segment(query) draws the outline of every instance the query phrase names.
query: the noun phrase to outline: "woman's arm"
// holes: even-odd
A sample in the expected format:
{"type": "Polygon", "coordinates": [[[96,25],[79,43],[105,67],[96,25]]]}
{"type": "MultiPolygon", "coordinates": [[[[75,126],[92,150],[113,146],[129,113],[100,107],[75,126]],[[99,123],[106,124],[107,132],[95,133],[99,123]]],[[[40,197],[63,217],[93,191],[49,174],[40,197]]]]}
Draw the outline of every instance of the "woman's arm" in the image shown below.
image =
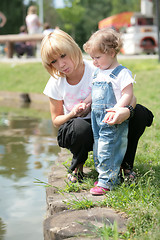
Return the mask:
{"type": "MultiPolygon", "coordinates": [[[[107,122],[109,125],[120,124],[124,121],[128,119],[130,116],[130,110],[128,108],[124,107],[119,107],[115,108],[107,109],[105,110],[110,113],[110,112],[114,112],[115,113],[113,118],[111,119],[107,122]]],[[[131,105],[134,109],[136,105],[136,98],[137,97],[133,96],[131,101],[129,105],[131,105]]]]}
{"type": "Polygon", "coordinates": [[[80,103],[74,106],[72,110],[68,114],[64,115],[63,105],[63,101],[61,100],[57,100],[50,98],[49,97],[50,103],[50,110],[51,114],[52,122],[55,127],[59,127],[66,122],[72,118],[80,116],[82,112],[84,112],[85,108],[84,110],[83,105],[81,108],[82,103],[80,103]]]}

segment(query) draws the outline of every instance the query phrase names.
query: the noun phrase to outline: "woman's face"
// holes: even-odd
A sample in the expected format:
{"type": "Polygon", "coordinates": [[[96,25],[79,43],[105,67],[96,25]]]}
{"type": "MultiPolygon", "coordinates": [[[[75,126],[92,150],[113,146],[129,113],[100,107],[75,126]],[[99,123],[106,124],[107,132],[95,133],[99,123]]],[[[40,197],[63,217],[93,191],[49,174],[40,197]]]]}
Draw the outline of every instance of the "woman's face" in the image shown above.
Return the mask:
{"type": "Polygon", "coordinates": [[[52,61],[51,63],[55,69],[62,73],[66,75],[67,76],[69,76],[73,72],[75,68],[74,69],[74,64],[70,57],[65,54],[63,54],[61,55],[52,61]]]}

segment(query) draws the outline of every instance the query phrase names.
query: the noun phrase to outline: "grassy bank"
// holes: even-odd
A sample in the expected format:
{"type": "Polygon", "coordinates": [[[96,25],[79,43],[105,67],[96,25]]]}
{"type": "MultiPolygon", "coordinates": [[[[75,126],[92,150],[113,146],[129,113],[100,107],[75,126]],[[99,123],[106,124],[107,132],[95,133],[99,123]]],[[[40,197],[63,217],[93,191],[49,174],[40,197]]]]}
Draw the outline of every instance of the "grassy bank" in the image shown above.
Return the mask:
{"type": "Polygon", "coordinates": [[[33,93],[42,93],[45,86],[49,77],[49,75],[44,68],[41,63],[13,63],[1,63],[0,66],[0,91],[24,92],[33,93]]]}
{"type": "MultiPolygon", "coordinates": [[[[146,130],[139,142],[138,148],[135,160],[134,169],[137,174],[137,180],[133,183],[124,182],[118,189],[107,194],[105,200],[97,203],[97,205],[109,206],[126,213],[129,217],[129,222],[127,228],[127,232],[118,236],[123,239],[152,240],[160,239],[159,223],[160,223],[160,179],[160,168],[159,163],[160,149],[159,145],[160,141],[160,123],[159,119],[160,113],[160,65],[157,60],[124,60],[120,62],[128,67],[136,76],[136,84],[134,84],[134,92],[138,103],[142,104],[149,108],[154,113],[154,120],[153,124],[150,128],[146,128],[146,130]]],[[[4,91],[29,92],[41,93],[43,90],[49,77],[48,73],[44,69],[41,63],[21,64],[0,64],[0,89],[4,91]]],[[[86,183],[73,186],[68,186],[68,191],[73,191],[82,188],[89,189],[90,185],[86,183]]],[[[82,205],[78,202],[76,203],[70,203],[70,207],[75,208],[82,205]]],[[[102,234],[102,239],[108,239],[103,236],[106,236],[102,234]]],[[[83,206],[86,205],[84,201],[83,206]]]]}

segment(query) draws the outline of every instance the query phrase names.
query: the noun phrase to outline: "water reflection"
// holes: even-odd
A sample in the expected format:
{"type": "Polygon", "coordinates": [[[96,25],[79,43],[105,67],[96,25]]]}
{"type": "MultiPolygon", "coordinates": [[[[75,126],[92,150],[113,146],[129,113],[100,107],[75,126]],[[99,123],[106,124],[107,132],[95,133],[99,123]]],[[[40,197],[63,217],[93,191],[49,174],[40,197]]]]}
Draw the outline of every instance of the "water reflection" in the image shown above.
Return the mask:
{"type": "Polygon", "coordinates": [[[43,220],[45,216],[46,203],[45,202],[45,189],[37,186],[33,183],[35,178],[47,182],[47,176],[51,166],[53,165],[58,153],[60,149],[57,145],[56,136],[58,131],[52,127],[51,120],[19,116],[9,113],[2,113],[0,116],[0,183],[1,181],[0,190],[0,239],[8,240],[10,239],[15,240],[19,240],[23,238],[23,240],[34,239],[43,240],[43,220]]]}

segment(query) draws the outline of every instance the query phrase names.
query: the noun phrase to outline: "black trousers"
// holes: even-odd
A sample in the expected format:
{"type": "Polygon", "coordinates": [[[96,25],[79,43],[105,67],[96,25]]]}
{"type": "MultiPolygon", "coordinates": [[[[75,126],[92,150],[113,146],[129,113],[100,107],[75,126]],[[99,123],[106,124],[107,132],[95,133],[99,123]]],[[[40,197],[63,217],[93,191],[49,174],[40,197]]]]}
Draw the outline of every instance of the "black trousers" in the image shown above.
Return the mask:
{"type": "MultiPolygon", "coordinates": [[[[74,171],[78,164],[84,164],[88,157],[88,152],[93,150],[93,142],[94,142],[91,124],[91,120],[89,119],[73,118],[59,127],[57,139],[59,146],[65,148],[69,149],[73,155],[72,162],[71,161],[70,171],[74,171]]],[[[141,105],[137,104],[135,110],[134,116],[130,119],[129,123],[128,142],[127,150],[122,164],[122,167],[126,169],[132,169],[133,167],[134,160],[139,139],[143,133],[146,127],[151,125],[153,120],[153,115],[151,111],[141,105]]]]}
{"type": "Polygon", "coordinates": [[[128,143],[126,153],[123,160],[121,167],[125,169],[129,169],[131,170],[133,168],[134,160],[137,148],[138,142],[140,138],[144,132],[146,127],[152,126],[151,125],[153,121],[153,116],[152,112],[145,107],[139,104],[137,104],[135,110],[134,116],[130,119],[129,124],[128,139],[128,143]]]}

